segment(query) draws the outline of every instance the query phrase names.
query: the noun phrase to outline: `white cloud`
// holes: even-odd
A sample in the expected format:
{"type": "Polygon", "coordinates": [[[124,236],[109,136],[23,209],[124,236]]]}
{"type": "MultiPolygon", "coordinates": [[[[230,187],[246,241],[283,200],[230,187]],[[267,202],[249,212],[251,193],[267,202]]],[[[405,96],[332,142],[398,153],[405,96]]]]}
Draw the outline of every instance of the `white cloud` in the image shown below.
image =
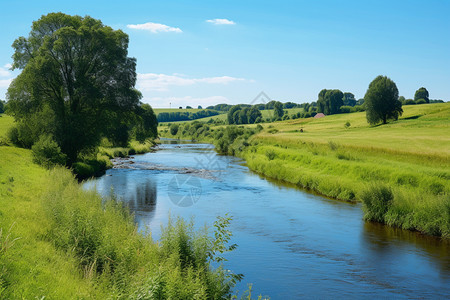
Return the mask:
{"type": "Polygon", "coordinates": [[[0,88],[8,88],[13,79],[11,78],[9,79],[0,79],[0,88]]]}
{"type": "Polygon", "coordinates": [[[12,75],[10,71],[8,70],[9,68],[8,69],[8,64],[3,67],[0,67],[0,77],[8,77],[12,75]]]}
{"type": "Polygon", "coordinates": [[[157,23],[149,22],[148,23],[140,24],[134,24],[136,25],[131,24],[127,25],[128,28],[133,29],[150,31],[152,33],[167,32],[171,32],[182,33],[182,30],[179,28],[173,27],[166,25],[157,23]]]}
{"type": "Polygon", "coordinates": [[[237,24],[233,21],[226,19],[210,19],[212,20],[208,20],[205,22],[211,23],[215,25],[233,25],[237,24]]]}
{"type": "Polygon", "coordinates": [[[204,108],[211,105],[215,105],[221,103],[230,103],[230,101],[227,97],[221,96],[197,97],[187,96],[182,97],[156,97],[144,98],[142,102],[148,103],[154,108],[176,108],[182,106],[183,108],[188,105],[194,107],[192,108],[197,108],[198,105],[200,105],[204,108]]]}
{"type": "Polygon", "coordinates": [[[170,86],[188,86],[200,83],[209,84],[227,84],[232,82],[241,81],[246,81],[242,78],[238,78],[227,76],[214,77],[196,78],[187,78],[180,74],[168,75],[164,74],[148,73],[143,74],[138,74],[137,79],[137,86],[139,90],[146,91],[167,91],[170,86]]]}

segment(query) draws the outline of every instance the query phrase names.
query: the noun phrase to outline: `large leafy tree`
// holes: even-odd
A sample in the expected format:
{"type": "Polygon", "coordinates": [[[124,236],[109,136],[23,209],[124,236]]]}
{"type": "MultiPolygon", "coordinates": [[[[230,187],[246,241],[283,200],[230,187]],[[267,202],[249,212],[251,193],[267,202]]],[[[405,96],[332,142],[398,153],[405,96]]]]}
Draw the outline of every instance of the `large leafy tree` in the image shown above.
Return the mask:
{"type": "Polygon", "coordinates": [[[420,99],[424,99],[427,103],[431,102],[429,100],[429,93],[426,88],[422,87],[415,92],[414,100],[416,101],[420,99]]]}
{"type": "Polygon", "coordinates": [[[399,93],[396,84],[388,77],[380,75],[371,82],[364,98],[365,102],[364,103],[366,110],[367,123],[374,124],[381,122],[385,125],[389,119],[397,120],[399,116],[401,116],[403,112],[402,108],[402,104],[399,100],[399,93]]]}
{"type": "Polygon", "coordinates": [[[136,60],[127,56],[128,36],[120,30],[114,30],[110,27],[103,25],[101,21],[88,17],[72,16],[61,13],[51,13],[34,22],[28,38],[20,37],[14,41],[13,69],[23,69],[22,73],[11,83],[7,94],[12,114],[19,120],[25,121],[31,117],[44,111],[52,116],[42,120],[47,132],[52,134],[71,163],[75,161],[81,150],[96,146],[101,137],[120,119],[125,117],[139,106],[141,94],[134,88],[136,81],[136,60]]]}
{"type": "Polygon", "coordinates": [[[344,105],[343,99],[344,95],[341,91],[337,89],[331,90],[324,89],[319,92],[317,104],[318,104],[318,112],[321,112],[327,115],[335,114],[340,113],[340,107],[344,105]]]}
{"type": "Polygon", "coordinates": [[[283,104],[281,102],[277,101],[275,102],[274,103],[274,119],[276,120],[280,120],[283,116],[284,115],[283,104]]]}

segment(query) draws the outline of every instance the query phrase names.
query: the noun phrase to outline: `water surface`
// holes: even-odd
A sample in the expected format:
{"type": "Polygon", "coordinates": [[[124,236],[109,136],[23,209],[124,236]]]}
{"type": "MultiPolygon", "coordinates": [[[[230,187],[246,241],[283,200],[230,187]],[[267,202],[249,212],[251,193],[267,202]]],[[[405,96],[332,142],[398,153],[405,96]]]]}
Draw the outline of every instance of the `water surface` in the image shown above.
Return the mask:
{"type": "Polygon", "coordinates": [[[232,243],[238,244],[238,248],[227,256],[226,267],[245,276],[235,290],[244,291],[248,282],[253,284],[253,291],[273,299],[386,297],[393,298],[450,298],[450,245],[432,237],[363,221],[360,205],[336,201],[310,194],[301,190],[265,179],[248,170],[238,158],[217,155],[210,144],[179,143],[167,140],[156,152],[135,156],[116,168],[107,171],[105,176],[86,182],[85,188],[94,188],[106,195],[113,190],[133,211],[140,230],[150,229],[155,240],[159,239],[161,223],[166,225],[169,213],[187,219],[194,217],[197,227],[213,223],[216,217],[229,213],[233,218],[231,229],[233,233],[232,243]]]}

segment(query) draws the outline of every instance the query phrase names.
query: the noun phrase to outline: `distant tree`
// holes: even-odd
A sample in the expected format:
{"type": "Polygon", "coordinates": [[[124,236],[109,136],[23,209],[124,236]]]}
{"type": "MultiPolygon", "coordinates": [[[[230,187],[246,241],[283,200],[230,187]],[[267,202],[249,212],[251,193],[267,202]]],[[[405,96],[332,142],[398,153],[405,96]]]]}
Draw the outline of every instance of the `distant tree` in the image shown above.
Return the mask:
{"type": "Polygon", "coordinates": [[[6,102],[2,100],[0,100],[0,113],[4,113],[4,110],[6,102]]]}
{"type": "Polygon", "coordinates": [[[247,116],[248,122],[249,124],[253,124],[256,123],[257,119],[261,120],[262,116],[262,115],[259,109],[255,106],[253,106],[248,112],[247,116]]]}
{"type": "Polygon", "coordinates": [[[239,119],[238,123],[241,124],[249,124],[248,119],[248,115],[247,115],[250,110],[247,106],[239,111],[239,119]]]}
{"type": "Polygon", "coordinates": [[[363,105],[364,103],[364,98],[361,98],[357,100],[356,105],[363,105]]]}
{"type": "Polygon", "coordinates": [[[283,108],[283,104],[281,102],[277,101],[274,104],[274,119],[276,120],[280,120],[283,116],[284,112],[283,108]]]}
{"type": "Polygon", "coordinates": [[[427,103],[431,102],[429,100],[429,93],[426,88],[422,87],[415,92],[414,100],[416,101],[420,99],[424,99],[427,103]]]}
{"type": "Polygon", "coordinates": [[[356,104],[356,100],[354,94],[353,94],[349,92],[345,92],[343,95],[343,105],[348,106],[355,106],[356,104]]]}
{"type": "Polygon", "coordinates": [[[425,104],[428,102],[424,99],[419,99],[414,102],[417,104],[425,104]]]}
{"type": "Polygon", "coordinates": [[[234,113],[242,108],[241,107],[240,105],[236,105],[231,107],[227,114],[227,118],[228,124],[236,124],[235,122],[234,113]]]}
{"type": "Polygon", "coordinates": [[[414,105],[417,103],[412,99],[407,99],[404,101],[404,105],[414,105]]]}
{"type": "Polygon", "coordinates": [[[46,110],[45,118],[40,118],[36,125],[44,129],[47,134],[51,134],[63,153],[67,155],[69,165],[75,162],[79,153],[85,149],[91,149],[100,143],[101,139],[112,125],[121,122],[121,118],[126,117],[140,105],[141,93],[135,89],[136,77],[136,59],[128,57],[128,36],[122,31],[103,25],[101,21],[88,17],[72,16],[61,13],[51,13],[34,22],[28,38],[20,37],[14,41],[13,69],[22,69],[21,73],[14,79],[8,89],[8,107],[15,119],[25,123],[46,110]]]}
{"type": "Polygon", "coordinates": [[[186,106],[186,109],[192,109],[192,107],[190,106],[186,106]]]}
{"type": "Polygon", "coordinates": [[[202,106],[200,105],[199,104],[197,108],[199,109],[202,109],[202,106]]]}
{"type": "Polygon", "coordinates": [[[180,106],[179,109],[182,109],[182,106],[180,106]]]}
{"type": "Polygon", "coordinates": [[[404,96],[400,96],[398,100],[403,104],[404,104],[406,100],[404,96]]]}
{"type": "Polygon", "coordinates": [[[177,124],[172,124],[170,127],[170,132],[172,136],[173,134],[173,136],[177,134],[179,127],[177,124]]]}
{"type": "Polygon", "coordinates": [[[335,114],[340,113],[340,107],[344,105],[343,99],[344,95],[340,90],[334,89],[336,90],[330,90],[324,89],[319,92],[317,104],[318,104],[318,112],[321,112],[327,115],[335,114]]]}
{"type": "Polygon", "coordinates": [[[371,82],[364,98],[365,99],[366,117],[369,124],[376,124],[380,122],[386,124],[389,119],[397,120],[399,116],[403,113],[401,102],[398,99],[398,90],[395,83],[392,80],[385,76],[380,75],[371,82]]]}
{"type": "Polygon", "coordinates": [[[287,102],[283,104],[283,108],[285,109],[289,109],[294,108],[298,106],[298,104],[291,102],[287,102]]]}

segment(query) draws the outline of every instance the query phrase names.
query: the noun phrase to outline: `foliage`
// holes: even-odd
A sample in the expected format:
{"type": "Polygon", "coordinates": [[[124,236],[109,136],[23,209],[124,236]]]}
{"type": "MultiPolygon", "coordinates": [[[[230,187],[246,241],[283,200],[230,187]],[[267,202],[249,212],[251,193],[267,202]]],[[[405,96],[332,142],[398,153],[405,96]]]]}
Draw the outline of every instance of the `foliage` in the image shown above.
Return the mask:
{"type": "Polygon", "coordinates": [[[66,155],[62,153],[60,148],[56,142],[53,139],[51,135],[41,135],[36,143],[32,147],[33,158],[33,162],[41,165],[47,168],[57,165],[64,165],[66,161],[66,155]]]}
{"type": "Polygon", "coordinates": [[[415,92],[414,101],[416,101],[416,102],[420,99],[424,99],[426,103],[430,103],[429,97],[429,93],[426,88],[422,87],[415,92]]]}
{"type": "Polygon", "coordinates": [[[0,100],[0,114],[5,112],[5,110],[6,102],[2,100],[0,100]]]}
{"type": "Polygon", "coordinates": [[[425,104],[428,102],[426,100],[421,98],[421,99],[416,100],[415,103],[416,104],[425,104]]]}
{"type": "Polygon", "coordinates": [[[227,116],[228,124],[253,124],[257,122],[257,120],[260,121],[262,117],[262,115],[260,111],[256,106],[248,107],[244,107],[241,105],[236,105],[231,108],[228,112],[227,116]]]}
{"type": "Polygon", "coordinates": [[[171,135],[176,135],[178,131],[179,127],[177,124],[172,124],[170,127],[170,131],[171,135]]]}
{"type": "Polygon", "coordinates": [[[22,69],[22,73],[15,78],[9,87],[7,95],[10,113],[19,121],[26,123],[35,116],[41,114],[49,115],[49,118],[40,117],[33,125],[34,130],[40,130],[53,135],[55,140],[67,156],[69,164],[75,162],[79,153],[85,149],[95,147],[99,143],[102,136],[108,135],[123,144],[127,138],[127,132],[133,121],[135,111],[140,105],[141,94],[134,88],[136,81],[136,59],[127,57],[128,36],[120,30],[115,30],[90,17],[71,16],[61,13],[51,13],[34,22],[28,38],[20,37],[14,41],[13,69],[22,69]]]}
{"type": "Polygon", "coordinates": [[[398,99],[398,90],[396,84],[392,80],[385,76],[380,75],[371,82],[364,98],[365,99],[366,117],[369,124],[376,124],[381,121],[385,125],[389,119],[397,120],[399,116],[401,116],[403,112],[401,103],[398,99]]]}
{"type": "Polygon", "coordinates": [[[335,114],[340,113],[340,107],[344,105],[343,99],[344,95],[340,90],[330,90],[324,89],[319,92],[317,103],[318,107],[318,112],[327,115],[335,114]]]}
{"type": "Polygon", "coordinates": [[[377,184],[373,184],[361,193],[360,197],[363,203],[364,219],[374,221],[381,222],[385,221],[384,217],[391,205],[394,198],[393,192],[389,187],[377,184]]]}
{"type": "Polygon", "coordinates": [[[284,114],[283,106],[281,102],[277,101],[274,104],[274,120],[281,120],[284,114]]]}
{"type": "Polygon", "coordinates": [[[214,116],[219,114],[219,112],[217,111],[206,109],[208,110],[203,110],[195,112],[196,113],[188,112],[162,112],[157,115],[158,122],[168,122],[185,121],[198,119],[208,117],[214,116]]]}
{"type": "Polygon", "coordinates": [[[58,249],[74,253],[79,260],[80,267],[91,277],[96,277],[107,283],[111,290],[111,296],[120,294],[126,298],[139,298],[159,295],[162,299],[171,298],[180,298],[191,299],[196,295],[202,298],[211,298],[215,299],[230,296],[233,287],[242,276],[226,272],[220,267],[213,269],[210,265],[210,261],[223,261],[219,254],[235,249],[235,245],[227,246],[231,233],[227,228],[231,219],[226,216],[216,220],[213,238],[206,229],[197,232],[193,230],[193,223],[187,223],[180,218],[175,222],[169,217],[168,225],[163,229],[159,245],[152,242],[150,238],[137,232],[132,216],[121,204],[113,199],[102,200],[96,193],[82,191],[70,177],[60,171],[56,171],[54,175],[55,184],[44,197],[44,205],[51,223],[48,235],[58,249]]]}

